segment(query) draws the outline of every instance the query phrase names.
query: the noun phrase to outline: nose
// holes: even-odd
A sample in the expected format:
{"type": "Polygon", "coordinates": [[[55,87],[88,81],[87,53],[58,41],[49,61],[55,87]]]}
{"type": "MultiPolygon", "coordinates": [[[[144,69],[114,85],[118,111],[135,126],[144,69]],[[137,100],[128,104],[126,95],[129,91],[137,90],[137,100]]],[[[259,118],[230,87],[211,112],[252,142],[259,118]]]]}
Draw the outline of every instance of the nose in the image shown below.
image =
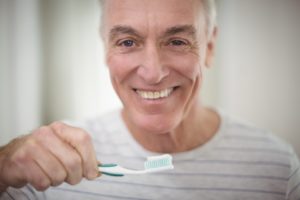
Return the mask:
{"type": "Polygon", "coordinates": [[[137,70],[137,74],[148,84],[157,84],[162,81],[165,77],[169,75],[169,70],[167,66],[164,66],[164,64],[162,61],[162,55],[160,52],[159,48],[155,45],[148,45],[142,50],[142,54],[140,58],[141,61],[139,66],[137,70]]]}

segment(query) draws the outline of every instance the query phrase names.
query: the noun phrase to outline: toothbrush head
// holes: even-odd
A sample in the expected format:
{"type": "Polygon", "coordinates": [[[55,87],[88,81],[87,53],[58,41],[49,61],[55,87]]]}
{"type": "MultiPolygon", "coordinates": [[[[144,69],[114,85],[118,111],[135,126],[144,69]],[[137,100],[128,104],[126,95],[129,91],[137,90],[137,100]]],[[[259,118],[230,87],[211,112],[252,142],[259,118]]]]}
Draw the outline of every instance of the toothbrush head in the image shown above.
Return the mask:
{"type": "Polygon", "coordinates": [[[173,169],[174,167],[172,163],[172,156],[168,154],[163,154],[165,155],[155,156],[148,157],[144,164],[144,169],[150,172],[154,171],[153,172],[165,170],[169,169],[173,169]]]}

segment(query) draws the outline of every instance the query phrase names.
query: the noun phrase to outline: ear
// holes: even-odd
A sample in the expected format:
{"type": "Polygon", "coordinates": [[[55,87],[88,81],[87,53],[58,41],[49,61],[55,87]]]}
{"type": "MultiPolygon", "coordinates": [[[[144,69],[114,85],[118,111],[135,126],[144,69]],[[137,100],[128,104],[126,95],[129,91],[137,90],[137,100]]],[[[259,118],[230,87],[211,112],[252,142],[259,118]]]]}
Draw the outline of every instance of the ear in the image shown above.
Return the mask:
{"type": "Polygon", "coordinates": [[[218,33],[218,29],[217,26],[215,26],[207,44],[207,48],[205,64],[206,67],[209,68],[212,66],[214,58],[215,53],[215,49],[216,41],[218,33]]]}

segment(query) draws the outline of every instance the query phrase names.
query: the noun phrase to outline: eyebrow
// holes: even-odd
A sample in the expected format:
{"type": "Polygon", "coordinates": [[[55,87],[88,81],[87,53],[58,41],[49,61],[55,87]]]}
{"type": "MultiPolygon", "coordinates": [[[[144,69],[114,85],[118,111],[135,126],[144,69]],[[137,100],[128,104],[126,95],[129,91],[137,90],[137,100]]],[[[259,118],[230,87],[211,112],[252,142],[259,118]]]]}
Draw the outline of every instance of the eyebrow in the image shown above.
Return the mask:
{"type": "MultiPolygon", "coordinates": [[[[177,25],[179,26],[174,26],[169,28],[163,33],[162,37],[166,37],[182,33],[188,34],[194,38],[196,37],[196,30],[194,26],[190,25],[177,25]]],[[[117,36],[121,34],[125,34],[132,35],[139,38],[142,38],[141,34],[133,28],[129,26],[120,25],[116,25],[118,26],[115,26],[110,30],[109,35],[110,40],[114,40],[117,36]]]]}
{"type": "Polygon", "coordinates": [[[114,26],[110,31],[109,36],[110,40],[112,40],[116,37],[121,34],[124,34],[133,35],[133,36],[141,38],[140,34],[134,29],[133,28],[129,26],[117,25],[118,26],[114,26]]]}
{"type": "Polygon", "coordinates": [[[196,30],[194,26],[190,25],[179,25],[177,26],[171,27],[167,29],[163,35],[163,37],[166,37],[182,33],[187,34],[190,36],[192,36],[194,39],[196,36],[196,30]]]}

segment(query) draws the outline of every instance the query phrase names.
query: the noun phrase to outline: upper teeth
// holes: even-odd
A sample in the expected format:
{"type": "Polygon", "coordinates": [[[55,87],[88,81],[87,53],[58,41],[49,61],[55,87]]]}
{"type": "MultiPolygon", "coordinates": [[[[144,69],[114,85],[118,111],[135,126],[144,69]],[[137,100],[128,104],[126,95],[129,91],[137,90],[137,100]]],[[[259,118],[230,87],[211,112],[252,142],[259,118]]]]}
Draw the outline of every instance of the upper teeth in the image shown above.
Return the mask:
{"type": "Polygon", "coordinates": [[[167,97],[170,95],[173,90],[173,88],[167,88],[169,89],[165,89],[160,91],[146,91],[138,90],[136,91],[142,98],[147,99],[157,99],[167,97]]]}

